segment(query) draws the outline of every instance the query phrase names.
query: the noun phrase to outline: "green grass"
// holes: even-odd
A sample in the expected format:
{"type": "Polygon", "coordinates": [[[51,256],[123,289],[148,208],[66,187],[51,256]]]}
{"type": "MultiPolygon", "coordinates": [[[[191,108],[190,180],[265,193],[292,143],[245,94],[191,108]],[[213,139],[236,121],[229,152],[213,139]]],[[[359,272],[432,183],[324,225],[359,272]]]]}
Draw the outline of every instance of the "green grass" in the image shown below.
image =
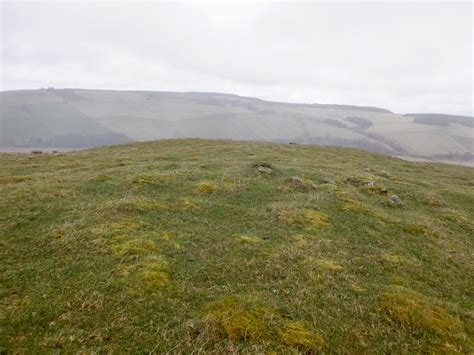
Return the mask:
{"type": "Polygon", "coordinates": [[[151,352],[197,352],[292,353],[303,352],[372,353],[394,352],[473,353],[474,333],[473,245],[474,225],[474,170],[456,166],[414,163],[351,149],[259,143],[197,140],[164,140],[52,155],[0,154],[0,352],[151,352]],[[403,203],[392,206],[386,200],[395,193],[403,203]]]}

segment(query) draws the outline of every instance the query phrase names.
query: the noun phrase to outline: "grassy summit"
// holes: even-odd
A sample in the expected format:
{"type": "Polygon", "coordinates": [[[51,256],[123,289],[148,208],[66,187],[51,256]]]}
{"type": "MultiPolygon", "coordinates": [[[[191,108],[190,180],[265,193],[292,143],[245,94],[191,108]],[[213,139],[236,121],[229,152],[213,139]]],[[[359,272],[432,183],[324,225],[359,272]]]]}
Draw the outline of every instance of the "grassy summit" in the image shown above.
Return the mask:
{"type": "Polygon", "coordinates": [[[472,169],[445,165],[417,164],[357,150],[294,145],[195,140],[170,140],[117,146],[57,155],[0,155],[0,351],[36,352],[63,349],[67,351],[176,352],[204,351],[225,352],[472,352],[474,331],[473,280],[474,179],[472,169]],[[388,203],[393,194],[400,198],[388,203]]]}

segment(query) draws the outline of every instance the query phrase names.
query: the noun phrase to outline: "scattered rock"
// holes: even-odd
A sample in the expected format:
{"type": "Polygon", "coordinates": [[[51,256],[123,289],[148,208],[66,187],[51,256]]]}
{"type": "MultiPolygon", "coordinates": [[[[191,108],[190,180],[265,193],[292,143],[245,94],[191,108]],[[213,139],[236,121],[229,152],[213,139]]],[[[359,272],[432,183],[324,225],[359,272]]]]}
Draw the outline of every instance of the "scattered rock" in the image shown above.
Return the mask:
{"type": "Polygon", "coordinates": [[[285,180],[285,185],[281,187],[280,188],[281,191],[288,192],[296,191],[305,192],[313,189],[317,189],[317,186],[310,181],[303,180],[301,177],[297,176],[293,176],[285,180]]]}
{"type": "Polygon", "coordinates": [[[273,171],[273,167],[268,163],[257,163],[259,164],[255,164],[256,169],[261,173],[267,174],[271,174],[273,171]]]}
{"type": "Polygon", "coordinates": [[[292,176],[290,179],[291,183],[302,185],[303,185],[303,181],[300,177],[296,176],[292,176]]]}
{"type": "Polygon", "coordinates": [[[262,166],[258,166],[260,167],[257,167],[257,169],[260,173],[264,173],[269,174],[273,172],[273,169],[266,167],[262,166]]]}
{"type": "Polygon", "coordinates": [[[365,184],[368,186],[375,186],[375,182],[372,180],[370,181],[369,181],[365,184]]]}
{"type": "Polygon", "coordinates": [[[322,177],[321,180],[322,183],[329,184],[336,184],[334,180],[331,179],[326,177],[322,177]]]}
{"type": "Polygon", "coordinates": [[[388,197],[387,202],[390,205],[397,205],[401,204],[402,201],[401,200],[397,195],[392,195],[388,197]]]}
{"type": "Polygon", "coordinates": [[[31,153],[33,155],[39,155],[44,153],[40,150],[32,150],[31,153]]]}

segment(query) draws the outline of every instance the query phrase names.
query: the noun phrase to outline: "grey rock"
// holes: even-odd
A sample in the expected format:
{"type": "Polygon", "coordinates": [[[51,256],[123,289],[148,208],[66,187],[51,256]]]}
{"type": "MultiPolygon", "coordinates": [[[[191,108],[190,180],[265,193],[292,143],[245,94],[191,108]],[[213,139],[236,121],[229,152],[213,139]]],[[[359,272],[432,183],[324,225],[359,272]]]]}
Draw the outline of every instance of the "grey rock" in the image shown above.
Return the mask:
{"type": "Polygon", "coordinates": [[[273,169],[269,167],[263,166],[259,166],[258,165],[257,170],[261,173],[271,174],[273,171],[273,169]]]}
{"type": "Polygon", "coordinates": [[[303,185],[303,181],[300,177],[296,176],[292,176],[290,179],[291,182],[295,184],[303,185]]]}
{"type": "Polygon", "coordinates": [[[401,199],[396,195],[392,195],[388,197],[387,202],[390,205],[398,205],[402,203],[401,199]]]}
{"type": "Polygon", "coordinates": [[[331,179],[326,177],[322,177],[321,180],[322,183],[333,184],[335,184],[335,181],[331,179]]]}

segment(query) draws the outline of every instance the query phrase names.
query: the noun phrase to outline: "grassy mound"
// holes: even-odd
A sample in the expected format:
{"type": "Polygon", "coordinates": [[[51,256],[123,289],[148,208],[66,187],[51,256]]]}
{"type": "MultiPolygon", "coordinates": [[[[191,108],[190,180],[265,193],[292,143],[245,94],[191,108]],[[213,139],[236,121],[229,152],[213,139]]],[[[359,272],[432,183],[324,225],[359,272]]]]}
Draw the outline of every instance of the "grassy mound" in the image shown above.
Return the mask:
{"type": "Polygon", "coordinates": [[[473,288],[474,182],[472,169],[438,164],[419,164],[351,149],[259,143],[197,140],[188,139],[129,144],[55,155],[0,154],[0,352],[174,352],[313,353],[317,352],[368,353],[474,352],[474,295],[473,288]],[[386,203],[394,195],[396,203],[386,203]]]}

